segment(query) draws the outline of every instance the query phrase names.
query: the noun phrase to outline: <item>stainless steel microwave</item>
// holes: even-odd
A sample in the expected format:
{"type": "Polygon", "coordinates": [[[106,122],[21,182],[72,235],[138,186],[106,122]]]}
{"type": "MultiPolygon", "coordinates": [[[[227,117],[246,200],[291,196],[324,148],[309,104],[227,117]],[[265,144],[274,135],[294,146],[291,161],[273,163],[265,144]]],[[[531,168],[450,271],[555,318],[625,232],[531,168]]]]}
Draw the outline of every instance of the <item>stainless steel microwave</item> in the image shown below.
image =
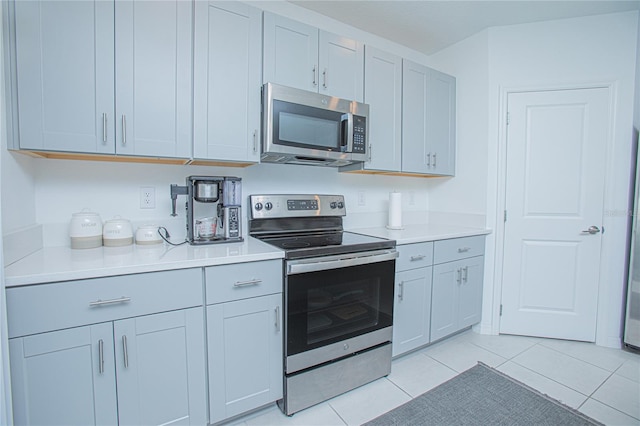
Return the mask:
{"type": "Polygon", "coordinates": [[[369,105],[361,103],[279,85],[268,83],[263,86],[262,98],[263,122],[261,161],[271,163],[301,164],[337,167],[367,161],[369,148],[367,140],[369,105]]]}

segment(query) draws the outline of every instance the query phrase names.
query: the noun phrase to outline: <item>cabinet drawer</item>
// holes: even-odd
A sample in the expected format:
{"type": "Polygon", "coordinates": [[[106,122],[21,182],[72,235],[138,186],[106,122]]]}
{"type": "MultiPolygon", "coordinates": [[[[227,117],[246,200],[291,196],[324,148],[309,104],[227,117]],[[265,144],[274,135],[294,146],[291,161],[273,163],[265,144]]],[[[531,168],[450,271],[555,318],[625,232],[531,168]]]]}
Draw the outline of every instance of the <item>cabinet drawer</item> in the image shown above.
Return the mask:
{"type": "Polygon", "coordinates": [[[433,263],[438,264],[481,255],[484,255],[485,235],[477,236],[459,238],[436,241],[434,245],[434,256],[433,263]]]}
{"type": "Polygon", "coordinates": [[[432,265],[433,257],[433,242],[425,242],[423,243],[417,243],[397,246],[397,251],[399,252],[399,256],[396,262],[396,272],[413,269],[432,265]]]}
{"type": "Polygon", "coordinates": [[[281,260],[252,262],[209,267],[205,268],[206,290],[206,305],[282,292],[283,282],[283,268],[281,260]]]}
{"type": "Polygon", "coordinates": [[[198,268],[99,278],[20,287],[6,288],[9,337],[14,337],[143,315],[202,305],[202,270],[198,268]]]}

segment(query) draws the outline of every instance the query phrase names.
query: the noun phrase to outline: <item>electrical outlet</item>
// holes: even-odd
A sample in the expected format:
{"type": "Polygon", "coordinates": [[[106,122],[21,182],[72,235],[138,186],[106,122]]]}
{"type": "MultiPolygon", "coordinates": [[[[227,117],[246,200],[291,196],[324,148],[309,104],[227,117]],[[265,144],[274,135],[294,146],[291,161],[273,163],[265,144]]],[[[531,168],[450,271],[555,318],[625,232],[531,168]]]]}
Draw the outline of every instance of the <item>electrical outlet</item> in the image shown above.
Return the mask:
{"type": "Polygon", "coordinates": [[[366,204],[366,199],[365,192],[363,191],[358,191],[358,205],[361,206],[365,206],[366,204]]]}
{"type": "Polygon", "coordinates": [[[140,209],[155,209],[155,187],[140,187],[140,209]]]}

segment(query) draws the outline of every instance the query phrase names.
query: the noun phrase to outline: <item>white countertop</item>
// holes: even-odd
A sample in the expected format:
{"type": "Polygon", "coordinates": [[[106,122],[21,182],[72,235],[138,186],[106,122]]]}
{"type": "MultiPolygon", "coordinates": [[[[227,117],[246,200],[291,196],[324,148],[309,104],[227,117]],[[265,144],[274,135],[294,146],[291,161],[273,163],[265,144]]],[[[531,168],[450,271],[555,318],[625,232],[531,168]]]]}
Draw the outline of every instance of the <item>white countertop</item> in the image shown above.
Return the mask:
{"type": "MultiPolygon", "coordinates": [[[[151,246],[132,245],[123,247],[103,247],[91,249],[73,249],[64,246],[56,247],[45,247],[5,268],[5,283],[7,287],[110,276],[209,266],[284,258],[284,251],[247,236],[243,242],[193,246],[187,244],[179,246],[170,246],[165,243],[151,246]]],[[[442,225],[424,224],[422,225],[406,225],[402,230],[391,230],[384,227],[346,229],[348,231],[382,238],[393,239],[399,245],[488,234],[490,229],[442,225]]]]}
{"type": "Polygon", "coordinates": [[[405,225],[403,229],[397,230],[387,229],[386,227],[366,228],[358,228],[348,229],[348,231],[378,237],[396,240],[396,245],[401,245],[447,239],[490,234],[492,230],[484,228],[476,228],[447,225],[422,224],[418,225],[405,225]]]}
{"type": "Polygon", "coordinates": [[[179,246],[170,246],[164,243],[150,246],[133,245],[121,247],[102,247],[90,249],[72,249],[68,247],[46,247],[12,264],[5,268],[5,283],[6,287],[109,276],[208,266],[284,258],[283,251],[251,237],[247,237],[241,242],[216,244],[200,246],[193,246],[186,244],[179,246]]]}

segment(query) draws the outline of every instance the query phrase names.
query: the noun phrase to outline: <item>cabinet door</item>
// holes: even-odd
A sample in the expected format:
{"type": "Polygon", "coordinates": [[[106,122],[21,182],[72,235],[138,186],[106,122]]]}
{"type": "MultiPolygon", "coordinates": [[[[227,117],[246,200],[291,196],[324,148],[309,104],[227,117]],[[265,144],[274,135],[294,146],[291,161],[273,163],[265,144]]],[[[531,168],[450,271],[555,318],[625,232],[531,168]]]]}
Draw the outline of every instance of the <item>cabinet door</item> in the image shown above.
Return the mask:
{"type": "Polygon", "coordinates": [[[114,6],[112,1],[44,1],[16,1],[15,6],[16,78],[17,82],[20,149],[29,149],[94,153],[114,153],[114,106],[114,23],[114,6]]]}
{"type": "Polygon", "coordinates": [[[259,161],[261,91],[261,75],[262,23],[260,10],[238,2],[196,1],[195,6],[194,75],[194,157],[200,159],[212,159],[236,161],[259,161]]]}
{"type": "Polygon", "coordinates": [[[430,337],[432,267],[427,267],[401,272],[396,275],[393,335],[393,357],[429,343],[430,337]]]}
{"type": "Polygon", "coordinates": [[[81,327],[29,336],[10,340],[11,376],[14,420],[16,425],[110,425],[117,424],[116,387],[113,353],[112,323],[103,323],[92,326],[81,327]]]}
{"type": "Polygon", "coordinates": [[[282,398],[283,364],[282,345],[282,293],[207,306],[207,318],[209,381],[209,423],[215,423],[282,398]]]}
{"type": "Polygon", "coordinates": [[[428,96],[429,68],[404,60],[403,65],[402,94],[403,92],[402,105],[403,116],[402,121],[402,171],[414,173],[431,173],[431,159],[432,153],[428,144],[428,129],[427,102],[428,96]]]}
{"type": "Polygon", "coordinates": [[[427,100],[427,138],[429,142],[431,153],[430,172],[442,175],[454,175],[455,169],[455,150],[456,138],[455,134],[456,102],[455,77],[430,69],[428,81],[429,87],[427,100]]]}
{"type": "Polygon", "coordinates": [[[263,83],[270,82],[305,90],[318,91],[319,72],[318,67],[318,29],[314,27],[277,15],[265,11],[264,20],[263,83]]]}
{"type": "Polygon", "coordinates": [[[481,321],[483,280],[484,266],[484,256],[466,259],[463,263],[459,299],[459,310],[458,317],[459,321],[458,328],[461,329],[477,323],[481,321]]]}
{"type": "Polygon", "coordinates": [[[460,273],[460,267],[458,262],[450,262],[433,266],[433,272],[431,318],[431,328],[430,339],[432,342],[455,332],[458,328],[458,301],[460,273]]]}
{"type": "Polygon", "coordinates": [[[203,308],[199,307],[117,321],[114,324],[114,332],[118,391],[119,425],[164,425],[169,424],[200,425],[206,423],[206,377],[204,339],[204,319],[203,308]]]}
{"type": "Polygon", "coordinates": [[[400,57],[366,46],[365,51],[365,77],[364,102],[370,105],[369,134],[369,144],[370,162],[363,164],[366,169],[377,170],[400,171],[401,165],[402,129],[402,61],[400,57]]]}
{"type": "Polygon", "coordinates": [[[115,8],[116,35],[115,39],[116,61],[116,154],[188,158],[191,154],[192,128],[192,94],[192,2],[177,0],[152,0],[148,1],[118,0],[115,8]]]}
{"type": "Polygon", "coordinates": [[[319,37],[319,89],[320,93],[345,99],[363,102],[364,78],[364,48],[363,43],[320,30],[319,37]]]}

